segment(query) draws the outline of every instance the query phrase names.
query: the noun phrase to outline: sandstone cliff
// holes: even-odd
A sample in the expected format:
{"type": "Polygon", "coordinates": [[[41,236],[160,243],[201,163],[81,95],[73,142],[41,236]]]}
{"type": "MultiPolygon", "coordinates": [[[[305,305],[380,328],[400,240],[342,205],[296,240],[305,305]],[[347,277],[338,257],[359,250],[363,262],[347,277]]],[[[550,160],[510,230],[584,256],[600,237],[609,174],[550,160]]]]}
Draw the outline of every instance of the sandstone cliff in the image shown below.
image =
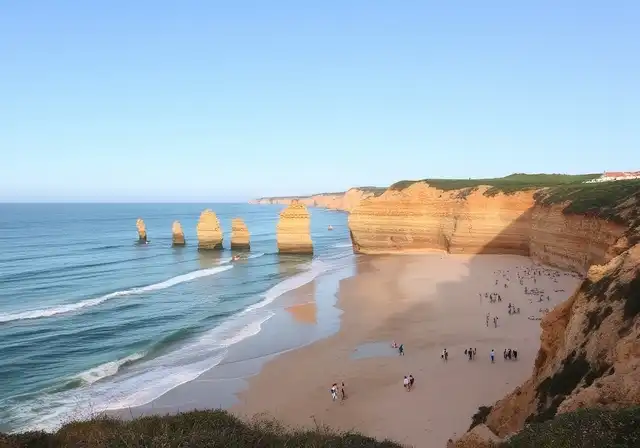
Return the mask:
{"type": "Polygon", "coordinates": [[[319,194],[310,196],[294,197],[262,198],[250,201],[253,204],[274,204],[289,205],[295,202],[300,203],[309,207],[317,207],[343,211],[350,211],[361,203],[365,199],[375,196],[380,193],[382,189],[370,188],[365,189],[359,188],[350,188],[347,192],[341,193],[319,194]]]}
{"type": "Polygon", "coordinates": [[[223,236],[220,223],[215,213],[211,209],[206,209],[201,214],[197,226],[198,248],[204,250],[210,250],[214,249],[218,250],[223,248],[222,242],[223,240],[223,236]]]}
{"type": "Polygon", "coordinates": [[[500,436],[504,436],[522,428],[526,422],[535,422],[547,420],[559,413],[565,413],[581,407],[620,408],[640,403],[640,244],[637,244],[604,265],[596,265],[591,267],[586,278],[576,293],[568,300],[551,311],[542,321],[541,345],[531,378],[493,406],[485,421],[487,427],[500,436]]]}
{"type": "Polygon", "coordinates": [[[231,249],[250,249],[250,234],[246,225],[244,221],[240,218],[234,218],[232,222],[231,249]]]}
{"type": "Polygon", "coordinates": [[[422,182],[418,182],[402,190],[389,189],[379,197],[363,200],[350,214],[349,223],[354,251],[367,254],[419,252],[438,250],[453,253],[482,254],[491,253],[525,255],[545,263],[585,274],[590,264],[607,262],[616,253],[612,248],[625,231],[625,226],[593,216],[577,216],[564,214],[562,205],[544,206],[537,203],[535,190],[507,194],[501,193],[489,196],[486,186],[446,191],[434,188],[422,182]]]}
{"type": "Polygon", "coordinates": [[[173,225],[172,226],[172,245],[175,246],[184,246],[185,244],[185,239],[183,230],[181,225],[179,221],[174,221],[173,225]]]}
{"type": "Polygon", "coordinates": [[[310,215],[305,205],[298,202],[294,202],[282,211],[277,226],[277,242],[279,253],[292,253],[309,254],[313,253],[313,246],[310,234],[310,215]]]}
{"type": "Polygon", "coordinates": [[[141,243],[147,242],[147,236],[146,227],[144,222],[141,218],[137,218],[136,225],[138,234],[138,238],[139,242],[143,242],[141,243]]]}

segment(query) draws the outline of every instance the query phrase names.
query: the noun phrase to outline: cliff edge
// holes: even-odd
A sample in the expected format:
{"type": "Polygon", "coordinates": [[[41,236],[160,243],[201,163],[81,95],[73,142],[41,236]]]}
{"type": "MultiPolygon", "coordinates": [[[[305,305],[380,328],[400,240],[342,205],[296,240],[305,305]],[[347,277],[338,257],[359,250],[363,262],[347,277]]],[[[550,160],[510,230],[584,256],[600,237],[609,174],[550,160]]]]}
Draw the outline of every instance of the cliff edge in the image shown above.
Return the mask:
{"type": "Polygon", "coordinates": [[[369,187],[352,188],[345,192],[315,194],[310,196],[286,197],[267,197],[248,201],[252,204],[271,204],[290,205],[295,202],[302,204],[308,207],[317,207],[349,212],[360,204],[365,199],[378,196],[384,192],[387,188],[369,187]]]}

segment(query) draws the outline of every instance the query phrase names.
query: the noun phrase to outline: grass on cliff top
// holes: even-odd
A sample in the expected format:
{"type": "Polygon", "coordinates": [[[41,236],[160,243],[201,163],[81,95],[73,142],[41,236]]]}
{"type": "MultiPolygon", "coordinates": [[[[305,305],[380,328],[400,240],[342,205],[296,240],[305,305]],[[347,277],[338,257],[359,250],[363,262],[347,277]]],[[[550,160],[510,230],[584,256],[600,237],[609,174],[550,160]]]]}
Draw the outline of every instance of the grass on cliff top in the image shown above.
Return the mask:
{"type": "MultiPolygon", "coordinates": [[[[539,204],[548,205],[567,203],[563,211],[567,214],[579,214],[590,215],[623,223],[627,220],[622,217],[620,205],[634,195],[640,201],[640,179],[604,182],[600,183],[583,183],[587,180],[600,177],[596,174],[576,175],[548,174],[514,174],[503,178],[489,179],[423,179],[430,185],[445,191],[457,189],[463,189],[467,194],[480,185],[487,185],[492,186],[484,194],[488,196],[493,196],[499,193],[512,194],[520,191],[533,190],[539,190],[534,197],[539,204]]],[[[401,190],[418,181],[401,181],[391,186],[390,189],[401,190]]],[[[629,219],[640,219],[640,214],[637,213],[629,219]]]]}
{"type": "Polygon", "coordinates": [[[30,432],[12,435],[0,434],[0,447],[5,448],[98,448],[187,447],[191,448],[228,447],[249,447],[262,448],[273,447],[292,448],[305,447],[309,448],[322,447],[363,447],[400,448],[401,445],[388,441],[380,441],[354,433],[337,433],[321,427],[314,430],[291,430],[271,420],[256,420],[250,423],[243,422],[225,411],[219,410],[195,411],[175,415],[143,417],[125,421],[108,418],[97,418],[87,421],[70,423],[64,426],[56,433],[30,432]]]}
{"type": "Polygon", "coordinates": [[[615,411],[609,410],[585,409],[559,415],[552,420],[543,423],[527,425],[524,429],[502,444],[500,448],[565,448],[609,448],[640,447],[640,407],[634,407],[615,411]]]}
{"type": "Polygon", "coordinates": [[[600,174],[569,175],[563,174],[532,174],[516,173],[500,178],[470,179],[426,179],[411,181],[400,181],[388,187],[393,190],[402,190],[417,182],[425,182],[434,187],[445,191],[478,187],[482,185],[487,185],[492,187],[485,193],[490,196],[503,192],[507,194],[515,192],[554,186],[572,184],[580,184],[586,181],[600,177],[600,174]]]}

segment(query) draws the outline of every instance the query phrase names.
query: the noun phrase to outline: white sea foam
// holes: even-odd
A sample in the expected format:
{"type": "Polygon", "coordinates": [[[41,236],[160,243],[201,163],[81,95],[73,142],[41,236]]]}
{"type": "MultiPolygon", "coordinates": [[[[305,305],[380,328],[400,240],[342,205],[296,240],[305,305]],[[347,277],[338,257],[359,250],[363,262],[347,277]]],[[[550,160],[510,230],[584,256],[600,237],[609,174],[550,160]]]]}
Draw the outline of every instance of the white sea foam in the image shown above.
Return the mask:
{"type": "Polygon", "coordinates": [[[332,247],[339,248],[350,248],[352,247],[352,243],[339,243],[337,244],[336,244],[332,247]]]}
{"type": "MultiPolygon", "coordinates": [[[[179,284],[191,281],[198,278],[214,275],[232,268],[232,265],[225,265],[211,268],[198,270],[171,278],[165,281],[141,287],[132,288],[126,290],[113,292],[96,298],[84,300],[79,302],[42,309],[26,311],[15,313],[0,313],[0,323],[18,320],[34,319],[54,316],[68,313],[95,306],[113,298],[141,294],[153,291],[166,289],[179,284]]],[[[229,261],[221,261],[221,264],[225,264],[229,261]]]]}
{"type": "Polygon", "coordinates": [[[92,384],[104,378],[115,375],[117,373],[121,366],[129,362],[132,362],[142,358],[145,356],[145,352],[138,352],[124,358],[102,364],[76,375],[76,377],[82,380],[86,384],[92,384]]]}

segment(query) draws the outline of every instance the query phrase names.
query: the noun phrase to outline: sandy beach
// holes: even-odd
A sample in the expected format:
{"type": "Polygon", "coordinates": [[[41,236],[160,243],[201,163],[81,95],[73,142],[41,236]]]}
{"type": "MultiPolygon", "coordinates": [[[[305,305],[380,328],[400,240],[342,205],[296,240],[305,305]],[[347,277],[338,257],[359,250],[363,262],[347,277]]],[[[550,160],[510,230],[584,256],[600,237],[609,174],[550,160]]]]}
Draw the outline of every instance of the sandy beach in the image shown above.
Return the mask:
{"type": "MultiPolygon", "coordinates": [[[[542,313],[568,298],[580,282],[577,276],[536,265],[526,257],[495,255],[469,256],[430,254],[399,256],[357,257],[355,275],[340,282],[337,305],[343,312],[338,333],[305,347],[279,355],[266,362],[259,374],[250,378],[237,403],[231,407],[232,412],[247,418],[257,414],[274,417],[287,424],[306,427],[325,424],[337,429],[358,431],[380,438],[388,438],[415,447],[438,447],[465,431],[478,407],[491,404],[522,382],[530,375],[539,345],[540,328],[538,319],[542,313]],[[333,383],[346,383],[347,400],[332,401],[329,389],[333,383]],[[403,389],[403,377],[410,374],[416,378],[415,386],[409,393],[403,389]],[[502,351],[509,348],[518,350],[518,360],[504,360],[502,351]],[[403,344],[406,354],[402,357],[391,346],[392,341],[403,344]],[[475,359],[469,360],[464,351],[471,347],[477,350],[475,359]],[[509,303],[521,311],[516,314],[509,314],[509,303]],[[445,347],[449,353],[448,362],[440,358],[445,347]],[[495,352],[495,364],[489,360],[492,348],[495,352]]],[[[297,320],[314,322],[316,311],[312,305],[289,309],[297,320]]],[[[309,291],[303,288],[293,292],[301,295],[299,303],[308,303],[309,291]]]]}

